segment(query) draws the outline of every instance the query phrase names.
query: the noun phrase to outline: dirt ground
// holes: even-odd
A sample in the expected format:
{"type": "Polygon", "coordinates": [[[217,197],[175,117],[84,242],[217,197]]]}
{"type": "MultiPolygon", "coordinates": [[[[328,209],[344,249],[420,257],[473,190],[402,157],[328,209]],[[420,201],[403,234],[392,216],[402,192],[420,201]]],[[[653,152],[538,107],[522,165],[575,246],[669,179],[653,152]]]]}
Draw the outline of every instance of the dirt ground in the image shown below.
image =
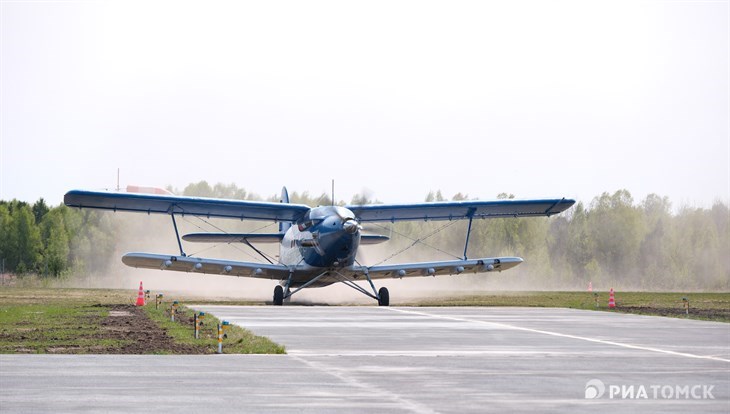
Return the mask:
{"type": "Polygon", "coordinates": [[[149,319],[141,308],[131,305],[112,305],[109,314],[101,323],[100,339],[124,340],[133,342],[121,347],[107,347],[103,349],[95,349],[94,353],[123,354],[139,354],[162,353],[187,354],[203,354],[208,352],[202,347],[175,343],[171,337],[153,321],[149,319]]]}
{"type": "MultiPolygon", "coordinates": [[[[656,315],[662,316],[683,317],[687,315],[685,309],[676,307],[671,308],[644,306],[621,306],[616,309],[621,312],[637,314],[656,315]]],[[[690,316],[704,318],[712,320],[730,319],[730,309],[696,309],[690,308],[689,311],[690,316]]]]}

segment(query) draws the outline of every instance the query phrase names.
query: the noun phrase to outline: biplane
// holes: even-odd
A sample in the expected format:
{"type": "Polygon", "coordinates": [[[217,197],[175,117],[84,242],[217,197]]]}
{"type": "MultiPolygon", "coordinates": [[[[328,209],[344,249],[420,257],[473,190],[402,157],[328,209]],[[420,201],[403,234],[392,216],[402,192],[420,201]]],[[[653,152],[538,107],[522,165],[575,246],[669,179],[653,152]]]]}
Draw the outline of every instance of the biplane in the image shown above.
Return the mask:
{"type": "Polygon", "coordinates": [[[179,249],[178,254],[127,253],[122,258],[123,263],[130,267],[278,280],[273,293],[273,305],[280,305],[302,289],[328,286],[335,283],[342,283],[375,300],[382,306],[389,306],[389,290],[385,287],[376,290],[374,280],[502,271],[512,268],[524,261],[519,257],[467,258],[472,221],[482,219],[553,216],[570,208],[576,201],[563,198],[558,199],[430,202],[410,204],[382,204],[310,207],[306,205],[290,203],[287,190],[283,188],[280,203],[139,193],[73,190],[65,195],[64,202],[68,207],[170,215],[179,249]],[[359,246],[385,242],[390,238],[377,234],[363,234],[363,224],[376,222],[393,223],[406,220],[418,221],[468,220],[463,258],[454,260],[364,266],[356,261],[359,246]],[[279,231],[275,233],[194,233],[180,236],[175,218],[185,216],[279,222],[279,231]],[[248,262],[187,256],[181,242],[243,243],[261,255],[267,262],[248,262]],[[254,246],[259,243],[279,243],[280,253],[276,263],[254,246]],[[368,281],[364,288],[356,281],[368,281]]]}

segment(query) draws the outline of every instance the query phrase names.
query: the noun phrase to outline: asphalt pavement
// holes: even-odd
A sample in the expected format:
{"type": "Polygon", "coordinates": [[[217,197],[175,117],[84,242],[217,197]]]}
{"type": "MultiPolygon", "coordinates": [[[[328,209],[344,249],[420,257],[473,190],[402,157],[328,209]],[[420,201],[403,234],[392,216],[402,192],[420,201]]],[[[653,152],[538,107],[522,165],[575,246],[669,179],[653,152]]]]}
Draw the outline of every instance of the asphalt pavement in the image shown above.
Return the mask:
{"type": "Polygon", "coordinates": [[[294,306],[272,307],[199,306],[195,308],[242,326],[286,346],[288,355],[131,356],[107,355],[0,355],[0,412],[310,412],[314,413],[341,412],[650,412],[730,412],[730,324],[691,320],[564,309],[526,308],[478,308],[316,307],[294,306]]]}

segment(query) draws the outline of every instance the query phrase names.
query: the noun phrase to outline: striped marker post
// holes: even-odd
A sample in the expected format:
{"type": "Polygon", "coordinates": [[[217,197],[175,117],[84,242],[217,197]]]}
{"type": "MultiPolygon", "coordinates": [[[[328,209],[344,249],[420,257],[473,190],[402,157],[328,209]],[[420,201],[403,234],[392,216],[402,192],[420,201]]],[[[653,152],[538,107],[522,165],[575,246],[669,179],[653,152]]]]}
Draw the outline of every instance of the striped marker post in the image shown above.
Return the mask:
{"type": "Polygon", "coordinates": [[[217,326],[218,338],[218,345],[217,352],[218,354],[222,354],[222,348],[223,334],[223,330],[221,325],[220,322],[217,326]]]}

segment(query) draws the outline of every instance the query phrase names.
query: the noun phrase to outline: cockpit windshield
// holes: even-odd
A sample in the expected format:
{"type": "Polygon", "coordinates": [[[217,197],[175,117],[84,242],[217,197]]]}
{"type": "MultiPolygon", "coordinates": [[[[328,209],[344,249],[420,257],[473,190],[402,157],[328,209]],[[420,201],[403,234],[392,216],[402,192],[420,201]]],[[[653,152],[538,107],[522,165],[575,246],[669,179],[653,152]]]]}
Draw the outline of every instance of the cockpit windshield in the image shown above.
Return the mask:
{"type": "Polygon", "coordinates": [[[313,218],[313,213],[312,215],[313,210],[309,210],[304,216],[304,217],[297,222],[297,224],[299,231],[305,231],[307,230],[316,224],[322,221],[323,218],[313,218]]]}
{"type": "Polygon", "coordinates": [[[355,218],[353,213],[349,210],[343,207],[337,206],[321,206],[309,210],[302,219],[297,222],[298,229],[301,231],[305,231],[330,216],[338,216],[343,222],[355,218]]]}

